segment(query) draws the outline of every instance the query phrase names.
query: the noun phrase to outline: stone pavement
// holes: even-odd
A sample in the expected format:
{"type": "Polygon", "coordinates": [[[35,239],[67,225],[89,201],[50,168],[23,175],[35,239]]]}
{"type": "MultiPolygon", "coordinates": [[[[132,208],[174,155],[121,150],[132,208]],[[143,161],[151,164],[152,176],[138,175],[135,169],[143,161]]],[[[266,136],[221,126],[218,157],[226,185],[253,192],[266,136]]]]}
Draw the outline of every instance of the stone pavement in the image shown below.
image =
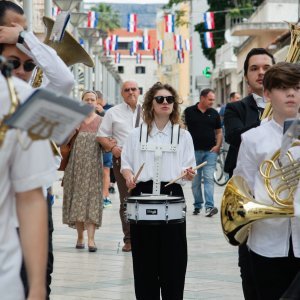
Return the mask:
{"type": "MultiPolygon", "coordinates": [[[[100,299],[105,300],[115,299],[122,300],[135,300],[131,253],[122,253],[121,249],[123,245],[121,227],[118,210],[119,205],[118,194],[111,195],[113,206],[103,210],[103,226],[96,232],[96,243],[99,250],[95,253],[90,253],[86,250],[75,250],[76,236],[76,231],[62,224],[62,189],[58,181],[54,187],[54,192],[57,196],[53,209],[53,216],[55,229],[53,239],[55,260],[52,287],[51,300],[60,300],[100,299]]],[[[184,188],[187,204],[188,267],[186,277],[184,299],[208,299],[239,300],[243,299],[241,285],[237,263],[237,248],[229,245],[225,240],[221,228],[219,214],[211,218],[204,217],[203,211],[199,216],[192,215],[193,207],[193,199],[189,182],[184,188]]],[[[224,188],[215,186],[215,203],[218,208],[224,188]]]]}

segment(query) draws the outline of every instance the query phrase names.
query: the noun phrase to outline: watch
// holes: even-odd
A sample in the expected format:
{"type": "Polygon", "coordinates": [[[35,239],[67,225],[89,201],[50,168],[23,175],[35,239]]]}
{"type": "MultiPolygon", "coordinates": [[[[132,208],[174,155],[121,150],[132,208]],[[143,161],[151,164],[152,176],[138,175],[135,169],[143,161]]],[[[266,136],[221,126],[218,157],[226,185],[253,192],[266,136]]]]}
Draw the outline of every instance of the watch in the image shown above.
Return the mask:
{"type": "Polygon", "coordinates": [[[22,44],[24,43],[25,35],[25,31],[21,31],[19,34],[18,38],[17,43],[22,44]]]}

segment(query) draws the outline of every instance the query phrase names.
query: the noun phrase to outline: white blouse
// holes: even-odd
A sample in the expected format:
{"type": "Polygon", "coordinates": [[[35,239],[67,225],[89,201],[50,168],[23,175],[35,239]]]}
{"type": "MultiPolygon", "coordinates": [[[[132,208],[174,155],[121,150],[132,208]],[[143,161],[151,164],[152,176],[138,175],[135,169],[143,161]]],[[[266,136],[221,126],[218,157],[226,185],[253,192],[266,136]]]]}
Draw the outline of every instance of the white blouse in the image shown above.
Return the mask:
{"type": "MultiPolygon", "coordinates": [[[[161,182],[167,182],[181,175],[182,171],[190,167],[196,167],[193,143],[190,133],[186,130],[181,128],[180,131],[179,143],[176,152],[163,152],[161,160],[161,182]]],[[[154,151],[141,151],[140,142],[140,126],[131,132],[126,141],[123,148],[121,158],[121,172],[125,169],[130,169],[135,175],[143,163],[145,163],[144,167],[137,181],[138,182],[145,182],[153,179],[154,165],[154,151]]],[[[155,144],[170,144],[171,142],[172,127],[171,122],[168,122],[164,129],[161,132],[154,123],[150,134],[148,138],[148,143],[155,144]]],[[[176,183],[183,184],[182,180],[176,183]]]]}
{"type": "MultiPolygon", "coordinates": [[[[270,159],[273,155],[281,146],[283,134],[283,127],[273,120],[271,120],[263,125],[252,129],[246,132],[242,136],[242,142],[239,151],[236,169],[234,171],[234,175],[238,175],[243,177],[249,185],[250,189],[255,197],[255,201],[270,206],[276,206],[268,195],[264,185],[264,180],[259,171],[260,164],[266,159],[270,159]]],[[[292,235],[293,247],[294,253],[296,257],[300,257],[300,218],[296,217],[286,217],[282,218],[274,218],[257,220],[252,224],[247,244],[251,250],[260,255],[267,257],[284,257],[288,256],[290,235],[292,235]]],[[[300,157],[300,147],[291,148],[295,159],[300,157]]],[[[299,203],[300,197],[300,191],[299,186],[293,198],[299,203]]]]}

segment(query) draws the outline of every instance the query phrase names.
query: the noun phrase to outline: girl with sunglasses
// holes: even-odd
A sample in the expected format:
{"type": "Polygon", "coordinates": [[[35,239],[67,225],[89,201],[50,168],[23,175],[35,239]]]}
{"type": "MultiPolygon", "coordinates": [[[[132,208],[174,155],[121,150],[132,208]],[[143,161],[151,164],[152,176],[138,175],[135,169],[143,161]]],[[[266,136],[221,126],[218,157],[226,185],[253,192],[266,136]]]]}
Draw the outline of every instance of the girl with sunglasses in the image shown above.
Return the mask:
{"type": "MultiPolygon", "coordinates": [[[[186,222],[178,223],[160,223],[159,225],[135,223],[130,224],[136,299],[160,300],[160,293],[163,299],[182,300],[183,296],[187,259],[186,222]]],[[[148,129],[147,142],[150,144],[163,145],[171,143],[172,133],[175,124],[180,124],[179,98],[177,92],[170,85],[157,82],[152,86],[145,96],[143,107],[144,124],[146,124],[148,129]]],[[[129,136],[124,146],[121,158],[122,163],[121,170],[128,188],[132,189],[131,196],[138,196],[142,193],[152,194],[153,182],[155,175],[154,169],[155,161],[154,151],[142,151],[140,142],[141,128],[135,128],[129,136]],[[134,176],[144,162],[145,165],[136,182],[134,176]]],[[[160,194],[164,194],[184,197],[182,187],[183,181],[165,187],[165,184],[181,174],[185,175],[183,180],[192,180],[195,172],[191,168],[195,166],[195,160],[192,139],[188,131],[180,127],[176,152],[163,152],[161,159],[160,194]]]]}

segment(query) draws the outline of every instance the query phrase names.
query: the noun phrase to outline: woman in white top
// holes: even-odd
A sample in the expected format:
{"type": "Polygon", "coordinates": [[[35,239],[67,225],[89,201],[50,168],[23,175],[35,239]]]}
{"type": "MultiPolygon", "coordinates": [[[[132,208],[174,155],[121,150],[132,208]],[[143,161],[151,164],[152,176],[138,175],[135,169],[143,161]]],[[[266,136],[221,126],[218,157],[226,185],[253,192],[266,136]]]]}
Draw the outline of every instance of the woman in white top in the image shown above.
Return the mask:
{"type": "MultiPolygon", "coordinates": [[[[187,260],[186,223],[182,222],[177,224],[165,223],[157,225],[130,224],[135,285],[135,291],[137,299],[159,300],[161,292],[162,299],[183,299],[184,284],[187,260]]],[[[165,145],[171,143],[173,126],[180,123],[179,100],[178,94],[171,86],[166,84],[157,83],[146,93],[143,105],[144,122],[148,127],[147,144],[165,145]]],[[[152,194],[155,160],[154,151],[141,151],[140,140],[141,128],[135,128],[129,136],[122,151],[122,162],[121,171],[125,179],[128,188],[133,189],[131,195],[137,196],[144,192],[152,194]],[[146,163],[136,183],[133,177],[138,171],[142,163],[146,163]]],[[[184,180],[192,180],[195,172],[191,168],[195,166],[193,142],[189,132],[181,128],[178,137],[177,152],[163,151],[161,159],[160,172],[160,193],[183,197],[183,191],[181,185],[183,181],[165,187],[164,185],[181,174],[185,174],[184,180]]]]}
{"type": "MultiPolygon", "coordinates": [[[[248,184],[250,189],[258,202],[269,206],[275,206],[268,194],[265,185],[265,181],[260,172],[260,166],[263,161],[270,159],[277,150],[281,147],[284,121],[289,118],[296,118],[300,107],[300,66],[296,64],[286,63],[280,63],[271,67],[265,74],[263,82],[265,99],[271,102],[273,110],[273,117],[270,121],[248,131],[242,135],[242,141],[238,155],[237,166],[234,171],[234,175],[242,176],[248,184]]],[[[255,284],[260,300],[279,300],[283,294],[300,270],[300,221],[299,216],[292,218],[288,217],[264,219],[258,220],[252,224],[247,243],[249,249],[254,272],[255,284]]],[[[300,146],[290,148],[294,159],[299,159],[300,155],[300,146]]],[[[299,188],[294,195],[295,203],[299,202],[299,188]]],[[[273,183],[275,189],[281,182],[273,183]]],[[[299,294],[297,298],[283,297],[285,299],[299,299],[299,294]]],[[[285,157],[280,161],[286,166],[285,157]]]]}

